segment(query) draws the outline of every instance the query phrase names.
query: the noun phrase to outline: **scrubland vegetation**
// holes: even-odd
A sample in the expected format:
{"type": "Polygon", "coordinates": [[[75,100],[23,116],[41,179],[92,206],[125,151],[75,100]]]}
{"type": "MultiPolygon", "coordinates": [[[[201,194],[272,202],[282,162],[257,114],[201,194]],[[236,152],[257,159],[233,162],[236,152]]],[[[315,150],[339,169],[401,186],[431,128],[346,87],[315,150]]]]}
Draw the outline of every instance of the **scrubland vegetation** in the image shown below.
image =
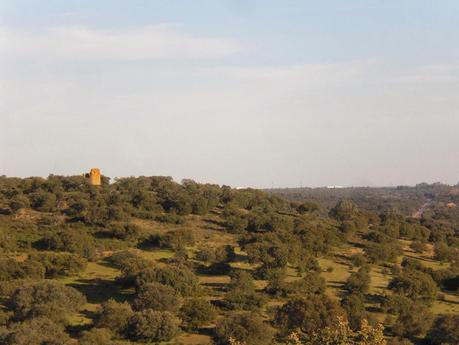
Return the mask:
{"type": "Polygon", "coordinates": [[[314,345],[371,344],[406,344],[459,345],[459,206],[459,188],[440,184],[381,189],[370,188],[346,190],[307,189],[259,191],[196,183],[187,179],[180,184],[167,177],[120,178],[109,184],[106,177],[100,187],[91,186],[84,177],[50,176],[46,179],[0,177],[0,344],[34,345],[211,344],[221,345],[308,344],[314,345]],[[424,205],[423,212],[412,216],[424,205]]]}

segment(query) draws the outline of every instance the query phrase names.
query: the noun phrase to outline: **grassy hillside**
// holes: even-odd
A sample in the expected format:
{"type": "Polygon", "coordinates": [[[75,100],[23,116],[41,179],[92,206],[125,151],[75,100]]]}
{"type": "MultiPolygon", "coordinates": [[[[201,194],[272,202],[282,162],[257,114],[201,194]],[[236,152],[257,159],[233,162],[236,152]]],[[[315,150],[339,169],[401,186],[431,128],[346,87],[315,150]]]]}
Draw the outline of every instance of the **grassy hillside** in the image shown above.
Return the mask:
{"type": "Polygon", "coordinates": [[[317,334],[338,323],[340,314],[354,330],[359,330],[362,320],[384,325],[384,335],[389,343],[432,343],[455,338],[459,312],[458,208],[452,205],[459,199],[452,188],[433,186],[398,194],[396,202],[378,190],[360,190],[354,201],[352,192],[343,201],[341,191],[333,205],[326,206],[316,198],[295,196],[294,201],[256,190],[239,190],[187,181],[179,184],[166,177],[145,177],[120,179],[111,184],[105,178],[102,187],[93,187],[82,177],[51,176],[47,179],[34,178],[26,179],[0,178],[0,245],[2,249],[0,271],[2,337],[4,344],[126,344],[130,343],[167,344],[227,344],[236,341],[248,344],[287,343],[290,334],[296,332],[305,343],[320,344],[317,334]],[[432,201],[420,219],[413,219],[407,211],[428,199],[432,201]],[[446,316],[450,327],[441,333],[451,338],[441,338],[437,329],[446,316]],[[75,290],[82,295],[71,295],[75,290]]]}

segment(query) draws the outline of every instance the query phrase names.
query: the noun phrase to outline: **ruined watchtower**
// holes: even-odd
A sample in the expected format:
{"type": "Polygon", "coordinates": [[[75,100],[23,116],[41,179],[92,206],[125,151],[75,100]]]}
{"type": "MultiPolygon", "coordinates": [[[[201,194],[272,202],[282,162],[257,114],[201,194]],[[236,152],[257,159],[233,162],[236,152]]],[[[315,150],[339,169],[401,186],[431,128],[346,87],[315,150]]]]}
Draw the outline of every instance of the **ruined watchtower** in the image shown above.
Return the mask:
{"type": "Polygon", "coordinates": [[[89,173],[85,174],[85,177],[89,179],[89,183],[92,185],[96,186],[100,186],[101,184],[101,178],[100,169],[98,168],[92,168],[89,173]]]}

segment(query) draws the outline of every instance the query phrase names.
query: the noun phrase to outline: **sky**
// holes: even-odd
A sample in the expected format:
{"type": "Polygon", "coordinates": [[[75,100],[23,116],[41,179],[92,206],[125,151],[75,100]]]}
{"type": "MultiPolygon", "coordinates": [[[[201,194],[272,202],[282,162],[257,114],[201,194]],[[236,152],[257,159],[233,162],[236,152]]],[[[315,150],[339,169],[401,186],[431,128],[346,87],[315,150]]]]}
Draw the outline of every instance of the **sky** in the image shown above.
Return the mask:
{"type": "Polygon", "coordinates": [[[128,0],[0,0],[0,175],[21,176],[75,175],[98,166],[109,177],[163,175],[234,186],[263,188],[337,185],[344,186],[389,186],[441,181],[452,184],[459,183],[459,2],[455,0],[323,0],[319,1],[297,0],[128,0]]]}

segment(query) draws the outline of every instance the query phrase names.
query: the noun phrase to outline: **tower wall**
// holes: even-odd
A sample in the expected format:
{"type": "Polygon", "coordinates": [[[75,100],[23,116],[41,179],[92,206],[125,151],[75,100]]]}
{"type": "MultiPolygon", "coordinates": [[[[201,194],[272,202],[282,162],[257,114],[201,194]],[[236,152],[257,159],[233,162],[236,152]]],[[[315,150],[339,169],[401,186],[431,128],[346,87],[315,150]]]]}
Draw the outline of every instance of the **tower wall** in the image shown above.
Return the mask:
{"type": "Polygon", "coordinates": [[[100,186],[101,184],[101,178],[100,169],[96,168],[92,168],[90,171],[89,176],[89,181],[91,185],[100,186]]]}

